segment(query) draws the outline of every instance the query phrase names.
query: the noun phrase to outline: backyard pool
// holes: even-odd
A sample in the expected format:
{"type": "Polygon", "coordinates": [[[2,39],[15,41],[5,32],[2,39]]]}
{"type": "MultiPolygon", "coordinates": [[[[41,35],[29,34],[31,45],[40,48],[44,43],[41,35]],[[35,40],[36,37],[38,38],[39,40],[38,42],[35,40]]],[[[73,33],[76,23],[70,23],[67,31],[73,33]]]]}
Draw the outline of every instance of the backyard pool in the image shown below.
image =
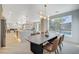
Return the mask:
{"type": "Polygon", "coordinates": [[[71,32],[60,32],[66,36],[72,37],[72,36],[71,32]]]}

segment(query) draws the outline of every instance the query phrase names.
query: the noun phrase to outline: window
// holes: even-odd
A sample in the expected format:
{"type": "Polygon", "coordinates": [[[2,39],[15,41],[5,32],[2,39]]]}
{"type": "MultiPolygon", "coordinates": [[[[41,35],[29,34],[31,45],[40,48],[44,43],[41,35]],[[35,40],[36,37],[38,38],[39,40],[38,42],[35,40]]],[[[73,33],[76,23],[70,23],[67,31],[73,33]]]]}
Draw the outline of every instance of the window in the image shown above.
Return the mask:
{"type": "Polygon", "coordinates": [[[71,36],[71,31],[72,33],[71,29],[72,17],[72,15],[69,15],[67,16],[55,18],[49,21],[49,23],[50,29],[49,27],[50,31],[54,31],[60,33],[61,33],[67,36],[71,36]]]}

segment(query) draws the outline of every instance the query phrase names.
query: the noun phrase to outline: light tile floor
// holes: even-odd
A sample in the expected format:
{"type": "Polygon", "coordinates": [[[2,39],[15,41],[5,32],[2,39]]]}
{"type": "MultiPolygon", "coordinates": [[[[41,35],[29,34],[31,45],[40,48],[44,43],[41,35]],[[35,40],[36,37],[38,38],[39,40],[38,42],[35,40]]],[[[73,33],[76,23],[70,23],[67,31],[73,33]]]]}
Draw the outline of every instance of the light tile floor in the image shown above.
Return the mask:
{"type": "Polygon", "coordinates": [[[3,53],[7,54],[9,53],[12,54],[23,54],[30,53],[28,54],[32,53],[30,50],[30,45],[28,41],[22,40],[21,39],[21,43],[18,39],[17,40],[16,33],[12,33],[14,32],[10,33],[7,33],[6,37],[7,35],[6,40],[6,47],[2,48],[0,48],[0,53],[3,54],[1,53],[5,54],[3,53]]]}
{"type": "Polygon", "coordinates": [[[60,53],[65,54],[79,54],[79,43],[77,43],[70,41],[67,39],[65,39],[62,49],[62,52],[60,53]]]}
{"type": "MultiPolygon", "coordinates": [[[[30,43],[27,41],[23,39],[22,39],[20,43],[20,39],[18,40],[15,33],[11,32],[12,33],[7,33],[6,37],[7,35],[6,40],[6,47],[2,48],[0,48],[0,54],[32,54],[32,52],[30,50],[30,43]]],[[[68,40],[70,39],[66,38],[65,38],[62,49],[62,53],[61,51],[60,54],[79,54],[79,44],[69,41],[68,40]]]]}

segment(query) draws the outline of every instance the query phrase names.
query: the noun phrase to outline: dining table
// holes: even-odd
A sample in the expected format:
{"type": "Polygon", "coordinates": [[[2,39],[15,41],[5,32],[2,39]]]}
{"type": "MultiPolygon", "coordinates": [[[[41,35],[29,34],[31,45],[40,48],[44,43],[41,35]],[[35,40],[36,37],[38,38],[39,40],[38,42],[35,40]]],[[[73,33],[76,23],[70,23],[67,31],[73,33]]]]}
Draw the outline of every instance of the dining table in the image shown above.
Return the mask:
{"type": "Polygon", "coordinates": [[[43,54],[43,45],[49,40],[50,40],[59,35],[58,33],[53,32],[49,32],[47,37],[45,34],[42,34],[30,35],[26,37],[25,35],[24,37],[24,33],[21,33],[22,36],[23,34],[25,41],[26,39],[29,43],[30,41],[30,50],[35,54],[43,54]]]}

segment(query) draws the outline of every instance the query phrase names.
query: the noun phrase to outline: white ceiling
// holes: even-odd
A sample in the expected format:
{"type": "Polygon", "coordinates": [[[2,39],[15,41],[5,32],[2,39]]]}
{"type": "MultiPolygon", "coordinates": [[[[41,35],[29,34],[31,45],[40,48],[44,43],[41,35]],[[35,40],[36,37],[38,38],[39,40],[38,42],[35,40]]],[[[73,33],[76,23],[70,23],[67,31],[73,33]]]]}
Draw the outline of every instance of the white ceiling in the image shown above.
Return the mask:
{"type": "MultiPolygon", "coordinates": [[[[26,17],[28,19],[32,21],[39,21],[40,19],[40,11],[44,10],[44,5],[40,4],[14,4],[8,5],[10,4],[4,4],[3,7],[3,14],[6,18],[8,21],[9,22],[14,22],[14,23],[20,20],[22,23],[23,19],[22,17],[26,17]]],[[[62,13],[74,10],[79,9],[79,5],[75,4],[74,5],[72,4],[50,4],[48,6],[47,4],[47,9],[46,9],[47,11],[47,15],[50,16],[51,16],[62,13]]]]}

